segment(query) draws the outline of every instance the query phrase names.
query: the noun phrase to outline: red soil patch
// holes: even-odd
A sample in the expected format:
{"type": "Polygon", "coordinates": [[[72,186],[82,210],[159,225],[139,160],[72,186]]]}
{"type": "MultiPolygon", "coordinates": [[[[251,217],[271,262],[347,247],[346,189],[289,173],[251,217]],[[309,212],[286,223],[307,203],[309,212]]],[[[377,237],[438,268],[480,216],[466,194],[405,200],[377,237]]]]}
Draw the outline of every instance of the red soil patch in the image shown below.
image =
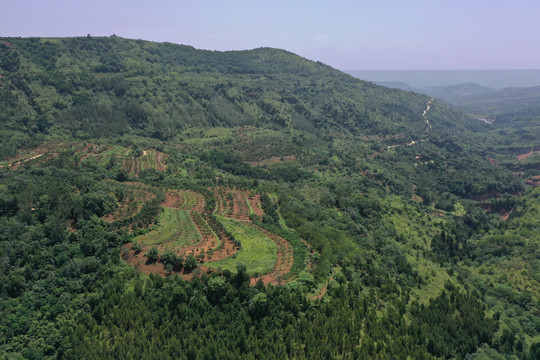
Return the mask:
{"type": "MultiPolygon", "coordinates": [[[[198,253],[193,255],[200,255],[204,251],[206,256],[207,251],[209,254],[211,259],[213,251],[217,249],[217,245],[218,243],[216,237],[212,231],[213,231],[208,222],[202,214],[194,212],[191,212],[190,215],[198,230],[202,237],[202,241],[196,244],[195,245],[195,249],[198,253]]],[[[225,241],[228,240],[224,238],[221,240],[225,241]]],[[[202,258],[201,261],[205,261],[202,258]]]]}
{"type": "Polygon", "coordinates": [[[203,195],[194,191],[188,190],[173,190],[169,189],[166,193],[166,200],[160,205],[167,207],[186,210],[199,213],[203,213],[205,206],[205,199],[203,195]],[[194,202],[190,201],[194,198],[194,202]]]}
{"type": "Polygon", "coordinates": [[[240,191],[233,191],[233,212],[232,217],[239,220],[249,220],[249,216],[250,212],[244,193],[240,191]]]}
{"type": "MultiPolygon", "coordinates": [[[[128,250],[127,256],[121,253],[123,259],[137,270],[142,273],[149,274],[158,274],[164,277],[168,275],[178,275],[187,280],[192,280],[195,275],[193,271],[188,273],[183,270],[181,271],[173,271],[169,274],[166,269],[164,264],[159,261],[152,263],[148,263],[145,255],[149,248],[147,249],[143,248],[142,252],[137,253],[132,249],[132,245],[133,244],[129,243],[123,246],[128,250]]],[[[200,273],[211,273],[215,271],[203,266],[199,265],[198,269],[200,273]]]]}
{"type": "Polygon", "coordinates": [[[83,148],[87,153],[83,155],[79,162],[80,163],[89,157],[93,156],[98,155],[103,152],[106,151],[112,147],[108,145],[106,145],[105,145],[88,144],[88,145],[84,147],[78,152],[83,152],[83,148]]]}
{"type": "Polygon", "coordinates": [[[253,211],[257,216],[262,217],[264,214],[261,204],[260,199],[260,194],[251,194],[251,197],[249,191],[248,191],[244,194],[246,194],[248,200],[251,207],[253,211]]]}
{"type": "Polygon", "coordinates": [[[32,161],[31,166],[37,166],[44,163],[45,162],[58,156],[60,154],[58,153],[41,153],[31,157],[12,164],[6,165],[9,167],[13,170],[16,170],[23,166],[32,161]]]}
{"type": "Polygon", "coordinates": [[[140,158],[136,157],[124,157],[122,161],[122,168],[130,174],[135,176],[139,176],[141,166],[141,162],[140,158]]]}
{"type": "MultiPolygon", "coordinates": [[[[201,226],[201,219],[207,224],[211,224],[208,213],[206,216],[196,213],[191,213],[194,222],[202,236],[202,240],[197,243],[183,248],[179,248],[172,250],[179,256],[186,257],[191,254],[196,257],[200,263],[225,259],[234,255],[239,249],[228,236],[224,231],[220,231],[215,228],[213,230],[219,238],[221,243],[219,247],[216,238],[211,231],[209,231],[201,226]],[[199,217],[198,221],[193,217],[199,217]],[[203,258],[198,256],[204,254],[203,258]]],[[[146,255],[152,246],[141,244],[142,250],[137,254],[132,248],[132,243],[128,243],[124,247],[129,250],[129,254],[122,256],[124,260],[143,273],[155,273],[164,276],[168,274],[163,263],[159,262],[152,263],[148,263],[146,255]]],[[[168,244],[164,243],[156,246],[160,253],[171,250],[168,244]]],[[[178,274],[182,276],[186,279],[192,279],[193,273],[177,272],[172,271],[172,274],[178,274]]],[[[214,271],[200,265],[201,272],[211,272],[214,271]]]]}
{"type": "Polygon", "coordinates": [[[213,213],[216,214],[220,214],[223,208],[223,196],[221,196],[220,191],[223,189],[219,188],[214,188],[213,192],[215,201],[215,207],[213,213]]]}
{"type": "Polygon", "coordinates": [[[493,208],[493,204],[489,202],[483,202],[485,203],[480,203],[479,205],[482,209],[488,213],[498,213],[504,221],[506,221],[513,210],[509,209],[501,209],[493,208]]]}
{"type": "Polygon", "coordinates": [[[538,175],[526,180],[525,182],[530,185],[534,187],[536,187],[540,186],[540,175],[538,175]]]}
{"type": "Polygon", "coordinates": [[[203,213],[205,206],[205,199],[203,195],[194,191],[188,190],[168,190],[166,194],[166,200],[162,204],[162,206],[181,209],[199,213],[203,213]],[[194,198],[194,202],[190,201],[194,198]]]}
{"type": "Polygon", "coordinates": [[[129,172],[130,166],[128,164],[128,159],[126,158],[125,157],[122,161],[122,167],[121,165],[122,169],[123,169],[129,172]]]}
{"type": "Polygon", "coordinates": [[[261,217],[263,213],[260,203],[260,195],[258,194],[250,196],[250,192],[246,190],[240,190],[220,188],[214,188],[214,196],[216,203],[216,207],[214,211],[215,214],[244,221],[249,220],[250,211],[249,204],[255,213],[261,217]]]}
{"type": "Polygon", "coordinates": [[[200,242],[186,248],[179,249],[178,253],[185,256],[191,254],[197,257],[204,252],[206,258],[198,260],[201,262],[222,260],[234,255],[239,249],[233,242],[231,238],[223,231],[212,225],[212,221],[208,214],[201,214],[201,216],[204,220],[213,230],[220,240],[220,245],[218,248],[216,237],[210,232],[205,232],[199,221],[194,221],[203,238],[200,242]]]}
{"type": "Polygon", "coordinates": [[[413,189],[411,199],[412,200],[419,203],[423,203],[423,198],[416,194],[416,186],[413,185],[413,189]]]}
{"type": "Polygon", "coordinates": [[[495,165],[500,163],[494,159],[490,157],[489,158],[489,163],[490,161],[491,165],[495,165]]]}
{"type": "Polygon", "coordinates": [[[193,211],[199,212],[203,212],[205,207],[205,199],[203,195],[195,192],[190,192],[195,195],[197,199],[197,203],[196,204],[193,208],[193,211]]]}
{"type": "Polygon", "coordinates": [[[535,151],[531,151],[525,154],[522,154],[517,156],[517,159],[521,161],[522,160],[523,160],[532,155],[536,152],[535,151]]]}
{"type": "Polygon", "coordinates": [[[214,195],[216,202],[216,208],[214,212],[215,214],[228,217],[233,217],[235,196],[234,197],[233,190],[229,189],[221,188],[215,188],[214,191],[214,195]]]}
{"type": "MultiPolygon", "coordinates": [[[[216,219],[209,213],[204,212],[205,200],[202,194],[187,190],[167,190],[166,199],[161,205],[167,207],[189,210],[195,224],[202,237],[198,243],[186,247],[173,249],[176,254],[184,257],[192,255],[198,258],[199,263],[211,262],[228,258],[234,255],[239,249],[234,243],[223,227],[216,223],[216,219]]],[[[294,259],[292,245],[282,237],[276,235],[249,222],[249,211],[248,200],[255,214],[262,216],[263,212],[260,202],[260,194],[254,194],[246,190],[234,190],[222,188],[215,188],[214,193],[216,201],[216,213],[243,221],[255,228],[273,241],[277,247],[277,259],[273,269],[270,273],[252,279],[250,283],[255,284],[260,278],[266,284],[282,284],[292,268],[294,259]]],[[[124,246],[127,250],[123,250],[123,258],[138,270],[145,273],[155,273],[164,276],[169,274],[161,262],[147,263],[145,255],[152,246],[142,245],[142,250],[136,255],[131,243],[124,246]]],[[[112,221],[118,219],[120,211],[128,204],[122,204],[117,212],[108,216],[106,220],[112,221]]],[[[171,249],[171,245],[166,243],[156,246],[158,251],[162,253],[171,249]]],[[[171,274],[178,274],[187,279],[192,279],[193,273],[173,272],[171,274]]],[[[200,266],[200,271],[205,272],[212,271],[200,266]]],[[[137,197],[142,198],[142,194],[137,197]]],[[[134,208],[139,211],[139,207],[134,208]]]]}
{"type": "Polygon", "coordinates": [[[293,265],[294,258],[293,257],[293,250],[291,244],[283,238],[257,226],[251,223],[249,225],[261,232],[272,240],[277,246],[277,261],[272,271],[268,274],[251,279],[251,285],[255,285],[261,278],[265,285],[270,284],[279,285],[283,283],[286,276],[290,271],[293,265]]]}
{"type": "Polygon", "coordinates": [[[161,206],[171,208],[178,209],[182,207],[185,201],[184,197],[178,192],[176,191],[170,190],[166,192],[166,197],[165,201],[161,204],[161,206]]]}
{"type": "Polygon", "coordinates": [[[504,221],[507,221],[509,217],[512,212],[512,210],[509,212],[501,215],[501,219],[504,221]]]}
{"type": "Polygon", "coordinates": [[[154,149],[147,149],[143,151],[142,156],[132,158],[136,165],[134,171],[137,176],[142,170],[147,170],[153,168],[159,171],[166,171],[167,166],[164,161],[166,158],[166,154],[163,153],[154,149]]]}

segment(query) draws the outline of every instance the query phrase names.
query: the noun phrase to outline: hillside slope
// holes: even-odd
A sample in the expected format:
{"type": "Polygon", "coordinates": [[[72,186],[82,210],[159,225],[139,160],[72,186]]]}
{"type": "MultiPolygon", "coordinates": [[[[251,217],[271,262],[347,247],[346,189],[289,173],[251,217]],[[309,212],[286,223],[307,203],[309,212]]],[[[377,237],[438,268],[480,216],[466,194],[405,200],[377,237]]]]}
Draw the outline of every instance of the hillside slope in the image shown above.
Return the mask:
{"type": "MultiPolygon", "coordinates": [[[[116,38],[85,37],[60,39],[0,39],[0,358],[180,358],[184,359],[287,358],[411,358],[426,359],[513,356],[526,360],[535,358],[540,350],[537,283],[538,192],[525,184],[521,172],[514,173],[494,158],[488,126],[426,96],[394,90],[357,80],[334,69],[281,50],[267,48],[235,52],[200,51],[188,46],[116,38]],[[522,266],[526,273],[504,277],[504,273],[522,266]]],[[[535,154],[529,154],[522,164],[533,167],[535,154]]]]}
{"type": "MultiPolygon", "coordinates": [[[[322,64],[313,62],[282,50],[263,48],[248,51],[218,52],[198,50],[188,46],[129,40],[114,37],[106,38],[83,37],[56,39],[0,39],[1,92],[0,97],[3,119],[11,130],[28,129],[34,133],[67,134],[77,138],[92,138],[133,133],[165,140],[174,138],[179,132],[192,127],[239,126],[253,126],[304,131],[321,134],[331,130],[359,135],[387,135],[404,134],[409,137],[417,137],[426,130],[422,115],[429,97],[385,88],[361,81],[322,64]]],[[[434,131],[451,125],[460,128],[474,124],[458,113],[451,113],[441,104],[432,109],[434,131]]]]}

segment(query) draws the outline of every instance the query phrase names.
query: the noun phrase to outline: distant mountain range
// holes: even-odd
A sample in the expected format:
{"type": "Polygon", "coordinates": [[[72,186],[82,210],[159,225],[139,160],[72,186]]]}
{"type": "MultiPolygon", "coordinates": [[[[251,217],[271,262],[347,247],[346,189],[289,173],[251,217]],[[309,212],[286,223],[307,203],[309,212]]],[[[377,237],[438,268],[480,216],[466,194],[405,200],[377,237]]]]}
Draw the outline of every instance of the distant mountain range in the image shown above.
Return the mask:
{"type": "Polygon", "coordinates": [[[496,89],[469,82],[461,84],[446,86],[428,86],[419,88],[415,88],[404,82],[378,81],[372,81],[378,85],[418,93],[426,94],[456,106],[469,113],[493,115],[498,114],[517,111],[530,113],[532,108],[537,109],[540,103],[540,86],[528,87],[511,87],[500,89],[496,89]]]}
{"type": "Polygon", "coordinates": [[[414,88],[419,88],[435,86],[449,86],[467,83],[475,83],[479,85],[496,89],[501,89],[509,87],[527,87],[540,86],[540,70],[350,70],[346,72],[353,76],[367,81],[376,82],[398,82],[405,83],[414,88]]]}
{"type": "Polygon", "coordinates": [[[537,124],[540,119],[540,86],[530,86],[540,84],[540,71],[535,70],[527,71],[521,71],[369,71],[349,72],[353,75],[365,80],[369,80],[378,85],[416,93],[426,94],[455,106],[466,113],[482,121],[492,123],[494,127],[512,127],[517,134],[525,128],[530,135],[519,140],[513,141],[532,146],[540,141],[539,135],[531,135],[540,133],[540,129],[537,124]],[[454,84],[450,83],[463,79],[462,83],[454,84]],[[499,88],[504,83],[505,87],[499,88]]]}

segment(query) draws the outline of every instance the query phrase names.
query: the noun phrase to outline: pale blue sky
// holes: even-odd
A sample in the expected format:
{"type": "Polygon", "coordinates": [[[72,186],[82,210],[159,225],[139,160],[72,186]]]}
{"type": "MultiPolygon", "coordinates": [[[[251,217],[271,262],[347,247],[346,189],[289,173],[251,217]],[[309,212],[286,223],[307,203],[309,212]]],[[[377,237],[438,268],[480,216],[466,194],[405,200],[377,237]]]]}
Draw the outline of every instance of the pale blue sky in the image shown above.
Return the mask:
{"type": "Polygon", "coordinates": [[[263,46],[282,48],[311,59],[321,61],[340,69],[540,69],[540,0],[371,0],[298,1],[270,0],[265,1],[215,0],[181,1],[97,0],[90,1],[68,0],[1,0],[0,36],[53,36],[116,35],[129,38],[185,44],[204,49],[227,50],[250,49],[263,46]]]}

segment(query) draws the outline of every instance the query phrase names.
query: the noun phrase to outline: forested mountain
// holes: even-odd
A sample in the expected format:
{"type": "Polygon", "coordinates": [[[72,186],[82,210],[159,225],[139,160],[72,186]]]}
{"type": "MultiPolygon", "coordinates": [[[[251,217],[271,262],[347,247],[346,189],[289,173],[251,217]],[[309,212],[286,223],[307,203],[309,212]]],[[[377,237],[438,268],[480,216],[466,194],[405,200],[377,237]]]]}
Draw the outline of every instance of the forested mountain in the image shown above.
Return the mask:
{"type": "MultiPolygon", "coordinates": [[[[403,134],[409,137],[418,137],[425,129],[422,113],[429,98],[386,89],[353,78],[322,64],[308,61],[285,51],[263,48],[254,50],[224,53],[198,50],[185,46],[110,38],[74,38],[70,39],[7,39],[2,41],[2,104],[11,111],[1,113],[7,129],[20,130],[88,138],[134,134],[169,140],[190,127],[213,127],[256,126],[303,131],[319,134],[335,131],[356,135],[388,135],[403,134]],[[113,116],[117,121],[107,121],[113,116]]],[[[471,123],[458,114],[446,115],[447,108],[439,105],[430,111],[441,120],[433,123],[436,131],[450,124],[461,127],[471,123]]]]}
{"type": "Polygon", "coordinates": [[[244,358],[415,358],[504,358],[535,359],[540,356],[539,198],[536,135],[518,124],[503,145],[492,127],[427,96],[378,86],[282,50],[266,48],[231,52],[205,51],[174,44],[89,36],[77,38],[1,38],[0,45],[0,354],[7,358],[150,358],[211,359],[244,358]]]}

